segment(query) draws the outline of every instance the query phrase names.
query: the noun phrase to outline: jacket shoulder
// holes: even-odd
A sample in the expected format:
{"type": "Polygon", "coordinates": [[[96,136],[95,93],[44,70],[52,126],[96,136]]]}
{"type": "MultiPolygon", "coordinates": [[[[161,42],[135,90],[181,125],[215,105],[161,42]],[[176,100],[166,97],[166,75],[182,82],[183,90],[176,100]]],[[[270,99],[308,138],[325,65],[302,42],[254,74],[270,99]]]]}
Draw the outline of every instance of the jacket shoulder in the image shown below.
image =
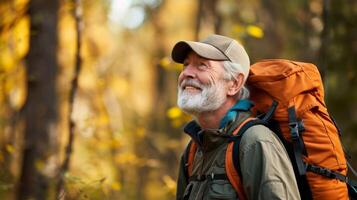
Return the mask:
{"type": "Polygon", "coordinates": [[[273,145],[277,145],[279,148],[284,146],[276,134],[264,125],[256,125],[251,127],[243,134],[240,145],[240,149],[243,150],[248,147],[252,145],[255,145],[261,143],[270,143],[273,145]]]}

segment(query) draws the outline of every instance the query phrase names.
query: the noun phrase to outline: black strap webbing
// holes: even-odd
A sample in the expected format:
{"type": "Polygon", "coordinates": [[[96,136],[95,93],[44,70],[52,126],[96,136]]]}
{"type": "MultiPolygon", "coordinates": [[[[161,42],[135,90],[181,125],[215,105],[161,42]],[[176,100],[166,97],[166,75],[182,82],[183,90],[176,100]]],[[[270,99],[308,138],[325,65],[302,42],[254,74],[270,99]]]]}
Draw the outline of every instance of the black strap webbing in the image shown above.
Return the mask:
{"type": "Polygon", "coordinates": [[[334,179],[337,179],[343,182],[347,183],[348,181],[348,177],[339,173],[323,167],[318,166],[311,164],[307,164],[306,170],[323,176],[334,179]]]}
{"type": "Polygon", "coordinates": [[[352,166],[348,160],[347,159],[347,164],[349,169],[356,178],[357,176],[357,172],[356,171],[352,166]]]}
{"type": "Polygon", "coordinates": [[[301,123],[298,122],[296,115],[295,107],[293,106],[288,108],[289,127],[291,136],[291,141],[292,139],[294,153],[295,157],[295,161],[297,165],[298,171],[300,176],[305,175],[306,171],[306,167],[303,161],[303,153],[305,150],[304,144],[301,137],[300,136],[300,130],[302,130],[301,123]]]}
{"type": "Polygon", "coordinates": [[[190,183],[192,181],[205,181],[206,179],[209,180],[228,180],[228,178],[226,174],[217,174],[211,173],[213,174],[203,175],[194,175],[189,178],[190,183]]]}
{"type": "Polygon", "coordinates": [[[267,114],[264,114],[263,118],[261,118],[262,120],[266,122],[270,121],[273,116],[276,109],[278,105],[278,102],[274,100],[273,101],[271,107],[269,109],[266,113],[267,114]]]}
{"type": "Polygon", "coordinates": [[[353,186],[349,184],[348,183],[348,188],[349,196],[350,200],[357,200],[357,187],[355,183],[355,186],[353,186]]]}
{"type": "Polygon", "coordinates": [[[348,177],[344,175],[326,168],[310,164],[307,164],[306,170],[323,176],[334,179],[337,179],[350,185],[351,186],[352,186],[355,188],[357,188],[357,182],[353,180],[348,178],[348,177]]]}
{"type": "Polygon", "coordinates": [[[357,200],[357,182],[351,179],[350,179],[346,176],[337,172],[333,171],[323,167],[317,166],[311,164],[307,164],[307,166],[306,170],[326,177],[339,180],[346,183],[348,188],[349,196],[351,200],[357,200]]]}

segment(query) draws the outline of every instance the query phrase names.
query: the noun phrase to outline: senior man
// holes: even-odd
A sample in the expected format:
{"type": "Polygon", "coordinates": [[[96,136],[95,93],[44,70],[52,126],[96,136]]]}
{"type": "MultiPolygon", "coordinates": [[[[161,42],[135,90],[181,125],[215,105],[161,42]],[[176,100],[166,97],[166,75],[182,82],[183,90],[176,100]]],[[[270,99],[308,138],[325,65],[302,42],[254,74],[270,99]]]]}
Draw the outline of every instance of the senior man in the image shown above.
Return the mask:
{"type": "MultiPolygon", "coordinates": [[[[235,128],[251,115],[250,110],[252,104],[249,100],[249,91],[245,84],[249,74],[250,63],[249,58],[242,45],[232,38],[219,35],[211,35],[201,42],[189,41],[180,41],[173,47],[172,58],[175,62],[183,64],[183,69],[178,78],[178,97],[177,104],[185,112],[193,116],[194,120],[187,124],[184,130],[198,147],[192,162],[190,178],[187,171],[187,160],[183,157],[181,161],[177,189],[177,200],[186,199],[190,200],[203,199],[235,199],[242,198],[242,194],[238,194],[226,176],[214,176],[227,174],[225,163],[227,146],[235,128]]],[[[300,199],[299,193],[292,166],[286,151],[278,137],[269,129],[261,125],[256,125],[248,129],[243,136],[239,148],[239,157],[241,172],[240,180],[244,195],[248,199],[300,199]]]]}

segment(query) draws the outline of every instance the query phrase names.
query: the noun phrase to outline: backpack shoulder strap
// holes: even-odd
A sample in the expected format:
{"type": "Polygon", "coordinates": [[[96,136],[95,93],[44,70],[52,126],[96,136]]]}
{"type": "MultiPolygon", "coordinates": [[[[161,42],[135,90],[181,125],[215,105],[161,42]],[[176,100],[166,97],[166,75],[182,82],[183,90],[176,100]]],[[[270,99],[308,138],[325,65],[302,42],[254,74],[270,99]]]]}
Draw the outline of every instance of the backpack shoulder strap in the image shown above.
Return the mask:
{"type": "Polygon", "coordinates": [[[241,139],[247,130],[251,127],[257,125],[263,125],[268,127],[267,122],[258,118],[254,118],[256,119],[251,120],[243,126],[237,131],[237,138],[233,143],[233,150],[232,154],[233,164],[235,169],[238,173],[241,178],[242,176],[240,165],[239,152],[239,148],[241,140],[241,139]]]}
{"type": "Polygon", "coordinates": [[[227,175],[231,183],[234,183],[231,185],[236,185],[234,187],[238,193],[238,189],[237,185],[241,185],[242,177],[240,165],[239,154],[239,147],[241,139],[245,132],[251,127],[257,125],[264,125],[268,127],[268,122],[272,117],[278,105],[277,101],[273,100],[272,104],[267,113],[264,114],[257,117],[258,118],[250,117],[248,118],[239,125],[233,132],[233,139],[232,137],[233,142],[229,143],[226,154],[226,161],[227,175]]]}
{"type": "Polygon", "coordinates": [[[257,118],[252,118],[240,127],[236,129],[235,137],[236,137],[232,143],[232,155],[231,155],[233,163],[234,168],[238,173],[241,178],[241,172],[239,154],[239,147],[241,140],[241,139],[247,130],[251,127],[257,125],[263,125],[268,127],[267,122],[264,120],[257,118]]]}
{"type": "Polygon", "coordinates": [[[240,200],[241,199],[247,199],[244,190],[242,183],[241,175],[239,171],[241,171],[236,168],[235,164],[238,159],[239,161],[239,155],[234,153],[234,147],[237,142],[237,140],[240,140],[241,135],[254,123],[258,120],[258,119],[251,117],[250,117],[245,120],[234,130],[232,138],[234,140],[228,144],[226,153],[225,164],[227,176],[230,182],[237,193],[240,200]],[[233,156],[236,155],[238,156],[233,156]]]}
{"type": "Polygon", "coordinates": [[[191,139],[187,146],[183,155],[184,156],[185,168],[185,175],[188,180],[191,175],[192,175],[192,171],[193,163],[195,155],[197,148],[197,144],[192,140],[191,139]]]}

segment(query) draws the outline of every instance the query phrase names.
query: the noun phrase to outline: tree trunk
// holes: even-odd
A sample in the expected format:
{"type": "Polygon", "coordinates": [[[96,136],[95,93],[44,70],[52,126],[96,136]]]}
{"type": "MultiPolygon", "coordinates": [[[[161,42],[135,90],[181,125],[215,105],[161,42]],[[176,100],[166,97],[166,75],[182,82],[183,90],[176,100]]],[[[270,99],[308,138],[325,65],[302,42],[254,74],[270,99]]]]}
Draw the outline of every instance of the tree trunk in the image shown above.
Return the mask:
{"type": "MultiPolygon", "coordinates": [[[[328,88],[326,88],[328,85],[326,76],[327,74],[327,64],[326,59],[328,55],[327,48],[328,50],[329,42],[329,23],[328,19],[330,8],[330,1],[328,0],[323,0],[322,4],[323,6],[322,20],[323,22],[323,32],[322,30],[320,41],[321,39],[321,44],[319,52],[318,59],[319,68],[322,78],[324,82],[325,90],[325,92],[328,92],[328,88]]],[[[328,100],[327,97],[326,100],[328,100]]]]}
{"type": "Polygon", "coordinates": [[[214,33],[217,34],[221,34],[222,21],[222,17],[220,13],[219,12],[218,8],[219,0],[211,0],[207,2],[206,6],[208,7],[207,10],[207,17],[210,16],[213,24],[214,24],[214,33]]]}
{"type": "Polygon", "coordinates": [[[195,26],[195,30],[194,32],[195,36],[195,40],[198,41],[199,39],[199,35],[201,27],[201,20],[203,16],[203,7],[204,3],[203,0],[198,0],[197,5],[198,3],[197,8],[197,10],[195,26]]]}
{"type": "Polygon", "coordinates": [[[27,87],[28,94],[26,103],[22,115],[25,124],[23,158],[21,173],[17,195],[17,199],[47,199],[49,186],[49,177],[45,168],[49,161],[49,157],[53,154],[53,150],[56,143],[55,124],[57,117],[56,83],[57,63],[56,57],[57,43],[57,13],[59,5],[57,0],[50,1],[42,0],[31,0],[29,4],[29,12],[31,20],[30,31],[31,31],[30,40],[30,48],[26,59],[27,63],[27,67],[28,83],[27,87]]]}
{"type": "Polygon", "coordinates": [[[205,24],[213,24],[211,32],[217,34],[221,34],[222,18],[221,14],[219,12],[218,8],[219,0],[198,0],[197,3],[197,9],[195,27],[194,32],[195,36],[195,40],[197,41],[204,38],[200,38],[200,34],[201,28],[205,26],[205,24]]]}
{"type": "Polygon", "coordinates": [[[56,188],[56,195],[58,199],[61,199],[65,193],[65,184],[64,175],[69,169],[73,148],[74,141],[75,135],[74,136],[75,127],[75,123],[71,116],[73,112],[73,108],[75,97],[78,87],[78,83],[79,75],[82,63],[81,54],[81,44],[82,12],[82,7],[81,0],[72,0],[72,2],[75,6],[74,15],[75,19],[76,39],[76,48],[75,67],[74,76],[71,83],[71,87],[69,97],[69,110],[67,115],[69,123],[69,136],[68,143],[66,147],[65,156],[62,166],[60,167],[58,176],[57,180],[58,180],[56,188]]]}

